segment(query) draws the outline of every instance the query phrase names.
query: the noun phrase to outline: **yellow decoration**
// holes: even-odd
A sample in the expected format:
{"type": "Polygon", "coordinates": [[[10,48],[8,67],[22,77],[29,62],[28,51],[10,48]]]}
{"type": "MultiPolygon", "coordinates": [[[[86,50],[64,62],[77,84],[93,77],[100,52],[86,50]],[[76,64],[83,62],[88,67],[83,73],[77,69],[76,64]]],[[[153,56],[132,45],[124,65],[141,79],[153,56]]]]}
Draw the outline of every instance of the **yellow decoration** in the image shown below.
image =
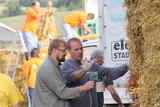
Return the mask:
{"type": "Polygon", "coordinates": [[[84,40],[92,40],[100,38],[99,37],[99,35],[97,34],[91,34],[83,36],[78,36],[79,39],[84,40]]]}
{"type": "Polygon", "coordinates": [[[47,12],[51,12],[49,13],[53,12],[54,13],[52,14],[46,14],[46,16],[45,17],[41,19],[40,24],[38,29],[37,34],[39,38],[39,40],[43,41],[47,39],[50,40],[51,39],[58,38],[57,35],[57,31],[55,21],[55,19],[53,15],[55,14],[53,11],[53,9],[52,5],[53,5],[52,1],[49,1],[47,5],[48,7],[46,11],[47,12]]]}

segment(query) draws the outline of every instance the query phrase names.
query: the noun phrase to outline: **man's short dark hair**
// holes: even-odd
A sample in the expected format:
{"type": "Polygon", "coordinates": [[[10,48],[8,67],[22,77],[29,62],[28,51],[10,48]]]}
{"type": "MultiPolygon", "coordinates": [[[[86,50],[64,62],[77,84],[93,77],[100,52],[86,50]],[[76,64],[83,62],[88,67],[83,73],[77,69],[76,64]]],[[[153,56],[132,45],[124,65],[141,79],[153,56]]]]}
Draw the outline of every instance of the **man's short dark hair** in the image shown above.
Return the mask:
{"type": "Polygon", "coordinates": [[[95,15],[92,13],[88,13],[88,17],[89,15],[91,19],[95,19],[94,18],[95,15]]]}
{"type": "Polygon", "coordinates": [[[33,1],[32,6],[33,6],[37,5],[35,4],[40,2],[37,1],[33,1]]]}
{"type": "Polygon", "coordinates": [[[39,49],[37,48],[33,48],[31,52],[31,55],[29,56],[34,57],[39,57],[39,49]]]}
{"type": "Polygon", "coordinates": [[[67,43],[68,49],[71,49],[71,42],[75,42],[82,43],[81,40],[75,37],[74,37],[70,39],[69,39],[67,43]]]}
{"type": "Polygon", "coordinates": [[[62,40],[58,39],[53,39],[50,44],[48,50],[48,55],[51,55],[53,49],[58,49],[60,45],[61,44],[65,44],[63,45],[67,46],[66,42],[62,40]]]}

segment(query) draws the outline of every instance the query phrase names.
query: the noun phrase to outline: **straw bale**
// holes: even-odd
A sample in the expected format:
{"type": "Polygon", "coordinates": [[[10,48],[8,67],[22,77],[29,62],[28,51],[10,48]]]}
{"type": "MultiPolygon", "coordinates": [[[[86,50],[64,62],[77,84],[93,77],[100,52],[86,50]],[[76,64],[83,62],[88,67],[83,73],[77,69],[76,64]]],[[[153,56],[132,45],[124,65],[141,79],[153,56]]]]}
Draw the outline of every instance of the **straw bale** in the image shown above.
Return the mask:
{"type": "Polygon", "coordinates": [[[137,99],[135,101],[136,106],[143,107],[159,107],[160,105],[160,77],[160,30],[159,32],[160,24],[160,0],[125,0],[125,6],[127,6],[127,14],[128,24],[127,29],[128,37],[130,40],[130,46],[129,50],[131,54],[130,63],[130,67],[134,72],[135,73],[131,75],[129,82],[130,86],[129,87],[137,99]]]}

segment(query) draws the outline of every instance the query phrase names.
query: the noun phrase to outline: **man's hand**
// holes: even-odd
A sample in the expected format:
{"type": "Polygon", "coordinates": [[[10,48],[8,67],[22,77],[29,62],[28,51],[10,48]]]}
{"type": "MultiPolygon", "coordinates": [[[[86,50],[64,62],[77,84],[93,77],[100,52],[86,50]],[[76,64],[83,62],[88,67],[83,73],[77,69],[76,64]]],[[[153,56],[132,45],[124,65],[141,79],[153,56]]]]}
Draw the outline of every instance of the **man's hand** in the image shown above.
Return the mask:
{"type": "Polygon", "coordinates": [[[84,84],[85,85],[80,86],[80,91],[81,93],[88,90],[92,89],[94,86],[94,81],[89,81],[84,84]]]}
{"type": "Polygon", "coordinates": [[[46,10],[45,13],[45,15],[49,15],[49,16],[53,15],[53,11],[49,10],[46,10]]]}
{"type": "Polygon", "coordinates": [[[81,61],[82,65],[81,67],[84,72],[88,72],[89,71],[91,67],[93,62],[90,62],[86,59],[85,59],[81,61]]]}
{"type": "Polygon", "coordinates": [[[86,24],[82,24],[80,27],[82,30],[83,28],[86,33],[87,34],[91,34],[92,33],[90,29],[86,24]]]}
{"type": "Polygon", "coordinates": [[[78,79],[84,76],[86,73],[87,72],[89,71],[91,67],[93,62],[89,62],[86,58],[85,60],[82,60],[81,62],[82,66],[81,64],[81,69],[79,69],[79,70],[74,72],[74,75],[76,79],[78,79]]]}

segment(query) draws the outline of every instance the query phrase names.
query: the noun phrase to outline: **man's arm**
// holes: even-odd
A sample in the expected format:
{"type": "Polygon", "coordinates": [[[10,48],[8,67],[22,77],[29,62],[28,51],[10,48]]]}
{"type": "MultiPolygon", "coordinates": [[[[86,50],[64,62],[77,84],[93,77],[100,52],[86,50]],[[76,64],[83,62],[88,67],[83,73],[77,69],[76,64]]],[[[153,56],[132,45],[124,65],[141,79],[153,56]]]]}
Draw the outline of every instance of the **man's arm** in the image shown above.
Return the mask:
{"type": "MultiPolygon", "coordinates": [[[[65,72],[65,76],[67,79],[68,80],[74,81],[83,77],[86,73],[83,69],[81,69],[76,71],[70,72],[65,72]]],[[[69,70],[68,69],[68,71],[69,71],[69,70]]],[[[71,71],[72,71],[72,70],[71,69],[71,71]]]]}
{"type": "Polygon", "coordinates": [[[85,30],[88,35],[89,33],[90,35],[91,31],[87,25],[86,24],[82,24],[81,27],[81,28],[85,30]]]}
{"type": "Polygon", "coordinates": [[[81,68],[80,70],[74,72],[74,76],[78,79],[85,75],[85,73],[89,71],[92,66],[92,62],[90,62],[86,59],[84,60],[82,60],[81,63],[82,63],[81,68]]]}
{"type": "MultiPolygon", "coordinates": [[[[39,71],[37,74],[37,80],[40,80],[37,82],[41,82],[39,83],[44,84],[58,96],[60,97],[58,98],[65,99],[72,99],[78,97],[79,97],[80,93],[81,93],[88,90],[92,89],[94,86],[94,82],[92,81],[90,81],[81,86],[72,88],[68,88],[65,83],[65,80],[63,80],[63,77],[61,73],[60,72],[62,71],[58,71],[55,67],[51,67],[50,66],[46,67],[49,68],[44,72],[39,71]]],[[[42,70],[41,68],[42,71],[46,69],[46,68],[45,66],[42,70]]]]}
{"type": "Polygon", "coordinates": [[[46,16],[45,15],[45,13],[38,13],[40,14],[36,14],[35,17],[38,18],[46,16]]]}
{"type": "Polygon", "coordinates": [[[127,72],[129,68],[127,64],[121,65],[123,66],[115,67],[111,67],[113,68],[108,67],[104,67],[100,65],[94,63],[91,68],[90,70],[93,71],[98,71],[101,77],[106,76],[110,78],[110,80],[114,80],[122,76],[127,72]]]}
{"type": "Polygon", "coordinates": [[[53,12],[52,11],[48,11],[48,10],[43,13],[40,11],[39,10],[36,12],[32,10],[29,11],[29,12],[32,17],[38,18],[43,17],[48,14],[49,15],[53,14],[53,12]]]}
{"type": "Polygon", "coordinates": [[[74,75],[76,79],[79,79],[85,75],[85,72],[81,69],[79,70],[74,72],[74,75]]]}
{"type": "Polygon", "coordinates": [[[114,88],[113,85],[109,85],[106,87],[107,89],[110,93],[114,100],[118,103],[118,107],[124,107],[124,105],[123,105],[121,100],[118,94],[114,88]]]}
{"type": "Polygon", "coordinates": [[[109,68],[108,71],[109,71],[108,76],[109,78],[110,76],[111,80],[113,80],[118,79],[118,78],[123,76],[125,73],[126,75],[126,73],[129,69],[128,65],[127,64],[123,64],[125,65],[122,65],[118,67],[109,68]]]}
{"type": "Polygon", "coordinates": [[[78,81],[76,80],[82,78],[91,67],[92,65],[92,63],[88,62],[84,62],[86,61],[82,62],[85,63],[80,66],[81,65],[75,65],[68,62],[64,62],[61,67],[61,68],[65,75],[65,78],[68,80],[66,81],[73,82],[78,81]],[[74,68],[74,66],[77,66],[77,69],[74,68]]]}
{"type": "Polygon", "coordinates": [[[43,13],[40,13],[35,15],[36,18],[45,17],[46,15],[50,15],[49,16],[53,14],[53,12],[48,10],[43,13]]]}
{"type": "Polygon", "coordinates": [[[78,81],[76,80],[84,76],[85,75],[85,71],[84,73],[82,69],[76,70],[73,69],[71,65],[70,67],[70,65],[65,63],[66,64],[62,64],[61,68],[64,73],[65,77],[65,79],[69,82],[73,82],[78,81]]]}

